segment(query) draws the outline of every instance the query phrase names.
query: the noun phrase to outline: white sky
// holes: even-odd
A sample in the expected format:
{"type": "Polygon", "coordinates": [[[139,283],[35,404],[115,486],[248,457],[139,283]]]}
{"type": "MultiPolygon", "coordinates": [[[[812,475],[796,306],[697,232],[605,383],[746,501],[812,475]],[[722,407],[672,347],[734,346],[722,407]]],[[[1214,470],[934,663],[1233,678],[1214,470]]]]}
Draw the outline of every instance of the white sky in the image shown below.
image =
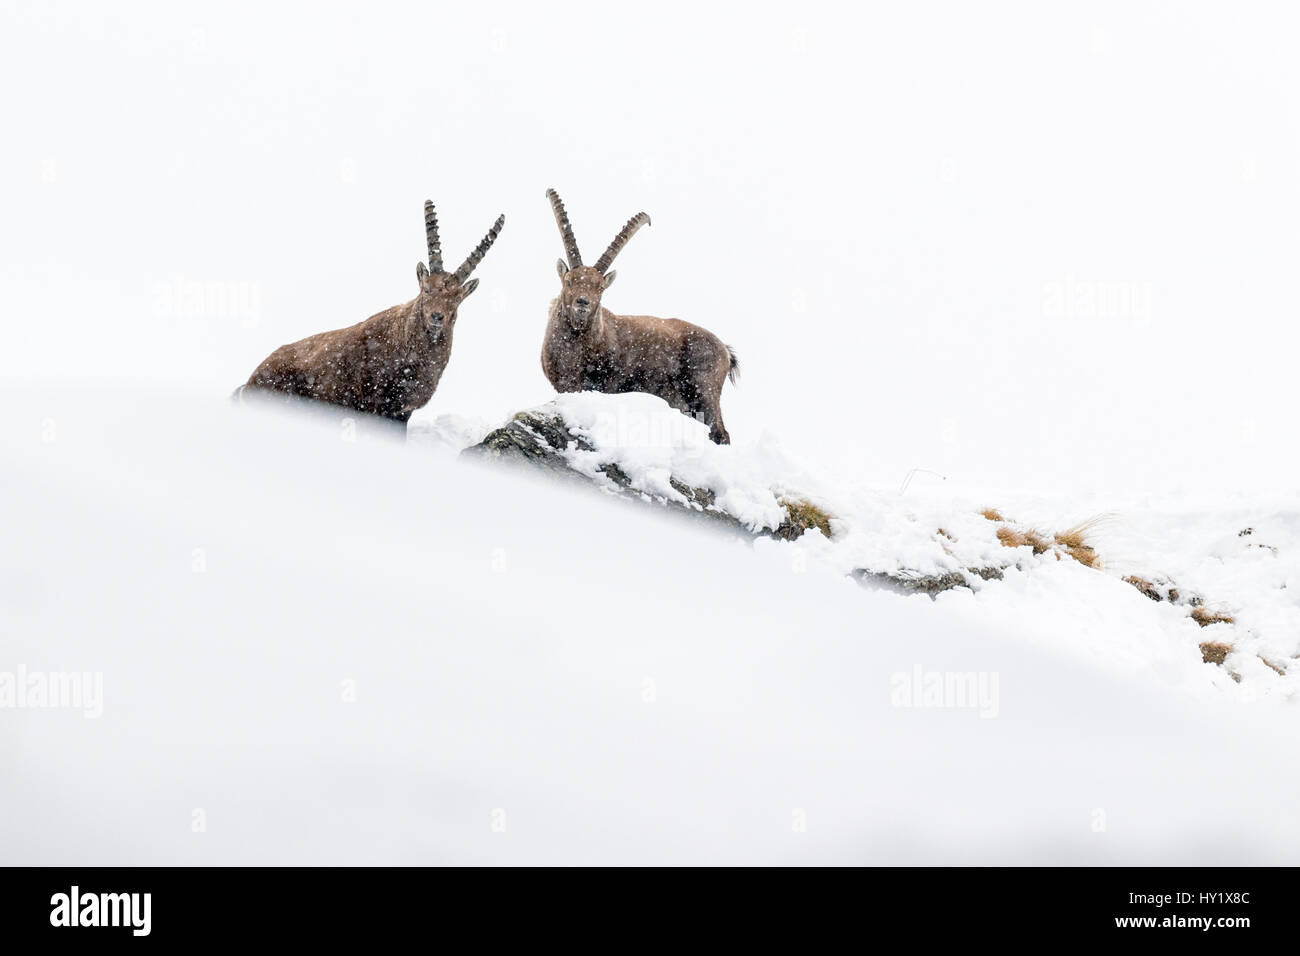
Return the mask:
{"type": "Polygon", "coordinates": [[[739,350],[745,375],[722,402],[735,441],[756,440],[765,430],[796,452],[865,482],[894,488],[914,466],[946,473],[952,488],[990,486],[1133,496],[1167,489],[1283,487],[1295,477],[1294,361],[1300,207],[1294,12],[1287,6],[1123,3],[1044,8],[1036,4],[747,4],[722,14],[697,3],[644,5],[641,16],[607,4],[424,4],[273,7],[261,2],[182,11],[172,4],[0,4],[0,76],[5,96],[0,284],[4,377],[162,379],[222,398],[278,344],[360,320],[415,294],[414,265],[424,254],[421,202],[438,203],[447,258],[458,262],[503,211],[507,228],[479,270],[481,289],[461,310],[452,362],[425,415],[501,416],[551,395],[537,359],[561,246],[543,191],[559,188],[590,258],[641,208],[655,221],[625,248],[606,305],[617,311],[679,316],[711,328],[739,350]],[[193,287],[221,296],[194,302],[193,287]]]}

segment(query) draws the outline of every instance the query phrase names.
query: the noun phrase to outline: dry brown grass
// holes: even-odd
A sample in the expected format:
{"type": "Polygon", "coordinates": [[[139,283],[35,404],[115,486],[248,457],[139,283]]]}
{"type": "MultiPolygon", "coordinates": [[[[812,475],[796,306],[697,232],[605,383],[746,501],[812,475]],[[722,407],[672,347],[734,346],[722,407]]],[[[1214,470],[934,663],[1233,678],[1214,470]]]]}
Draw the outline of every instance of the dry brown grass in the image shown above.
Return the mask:
{"type": "MultiPolygon", "coordinates": [[[[1063,553],[1086,567],[1097,569],[1101,567],[1101,559],[1094,547],[1088,543],[1088,536],[1103,522],[1108,519],[1109,515],[1100,515],[1051,536],[1031,528],[1019,529],[1005,524],[998,528],[996,534],[998,539],[1004,546],[1012,548],[1028,546],[1036,556],[1053,549],[1059,559],[1063,553]]],[[[985,512],[985,518],[990,514],[985,512]]]]}
{"type": "Polygon", "coordinates": [[[1043,554],[1052,548],[1051,541],[1040,533],[1032,529],[1017,530],[1006,524],[997,529],[996,535],[999,541],[1005,546],[1011,548],[1026,546],[1030,547],[1035,555],[1043,554]]]}
{"type": "Polygon", "coordinates": [[[1235,622],[1234,616],[1225,612],[1212,611],[1203,605],[1192,608],[1190,617],[1201,626],[1205,627],[1215,624],[1222,623],[1231,624],[1235,622]]]}
{"type": "Polygon", "coordinates": [[[1199,645],[1203,658],[1203,662],[1219,665],[1223,664],[1228,654],[1232,652],[1234,646],[1222,642],[1208,641],[1199,645]]]}
{"type": "Polygon", "coordinates": [[[1095,569],[1101,567],[1101,560],[1095,549],[1087,540],[1093,532],[1111,517],[1110,515],[1097,515],[1055,535],[1055,541],[1074,559],[1085,566],[1095,569]]]}
{"type": "Polygon", "coordinates": [[[1281,676],[1286,676],[1286,669],[1282,666],[1266,658],[1261,655],[1257,655],[1262,662],[1268,667],[1277,673],[1281,676]]]}
{"type": "Polygon", "coordinates": [[[1163,596],[1150,581],[1139,577],[1135,575],[1124,577],[1123,581],[1130,584],[1145,596],[1154,601],[1159,602],[1165,599],[1163,596]]]}
{"type": "Polygon", "coordinates": [[[955,537],[944,529],[939,527],[937,530],[937,534],[951,541],[956,541],[955,537]]]}
{"type": "MultiPolygon", "coordinates": [[[[1155,582],[1136,575],[1131,575],[1121,579],[1132,586],[1145,596],[1154,601],[1161,602],[1165,601],[1176,604],[1181,602],[1181,591],[1170,582],[1166,580],[1155,582]]],[[[1193,598],[1191,603],[1196,604],[1200,599],[1193,598]]]]}
{"type": "Polygon", "coordinates": [[[1100,558],[1094,548],[1086,543],[1083,538],[1076,535],[1071,532],[1065,532],[1056,536],[1056,541],[1074,560],[1087,567],[1097,569],[1101,564],[1100,558]]]}
{"type": "Polygon", "coordinates": [[[997,509],[991,508],[985,508],[979,513],[988,520],[998,522],[1003,522],[1007,520],[1003,516],[997,509]]]}
{"type": "Polygon", "coordinates": [[[832,517],[822,509],[806,500],[782,498],[780,502],[787,514],[787,518],[778,530],[778,536],[784,531],[792,541],[809,528],[815,528],[828,538],[832,537],[830,521],[832,517]]]}

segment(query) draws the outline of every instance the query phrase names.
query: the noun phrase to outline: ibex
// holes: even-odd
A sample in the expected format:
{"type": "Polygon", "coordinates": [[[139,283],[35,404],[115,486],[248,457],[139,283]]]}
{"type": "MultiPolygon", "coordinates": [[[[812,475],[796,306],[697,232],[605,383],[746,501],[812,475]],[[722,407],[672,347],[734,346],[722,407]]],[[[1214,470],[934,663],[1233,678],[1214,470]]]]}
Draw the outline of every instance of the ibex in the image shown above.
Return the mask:
{"type": "Polygon", "coordinates": [[[418,262],[416,271],[420,292],[414,300],[390,308],[352,326],[317,334],[275,350],[254,372],[243,389],[263,389],[313,399],[390,419],[404,425],[415,411],[430,401],[449,359],[459,304],[476,289],[479,280],[468,278],[495,241],[505,222],[500,216],[485,237],[456,271],[444,272],[435,208],[431,200],[424,207],[429,266],[418,262]]]}
{"type": "Polygon", "coordinates": [[[593,390],[607,393],[644,392],[660,397],[671,406],[709,425],[709,438],[720,445],[730,442],[721,414],[720,395],[725,379],[737,380],[738,358],[714,333],[679,319],[615,315],[601,306],[601,294],[613,283],[616,273],[608,268],[635,231],[651,221],[644,211],[631,218],[592,267],[583,265],[571,224],[559,195],[552,189],[547,192],[563,241],[567,259],[558,259],[557,270],[562,282],[560,295],[552,301],[541,358],[544,373],[558,392],[593,390]]]}

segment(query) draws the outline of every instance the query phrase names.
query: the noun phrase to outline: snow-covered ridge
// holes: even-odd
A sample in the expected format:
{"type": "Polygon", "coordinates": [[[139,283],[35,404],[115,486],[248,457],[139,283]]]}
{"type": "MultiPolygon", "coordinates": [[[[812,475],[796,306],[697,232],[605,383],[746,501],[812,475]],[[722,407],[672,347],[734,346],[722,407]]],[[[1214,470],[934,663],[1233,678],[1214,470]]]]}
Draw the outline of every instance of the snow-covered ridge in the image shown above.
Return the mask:
{"type": "MultiPolygon", "coordinates": [[[[1295,767],[1284,759],[1300,733],[1293,708],[1235,706],[1221,693],[1267,695],[1272,672],[1234,682],[1165,624],[1182,618],[1116,579],[1066,560],[1047,560],[984,587],[911,598],[862,589],[839,573],[835,548],[870,544],[870,516],[904,542],[957,513],[980,528],[974,505],[804,484],[773,442],[694,451],[731,476],[728,459],[748,461],[763,481],[782,471],[836,510],[835,538],[735,540],[597,494],[462,462],[458,447],[492,430],[464,419],[400,442],[330,409],[239,408],[212,396],[64,385],[10,391],[0,406],[4,494],[0,499],[0,672],[102,674],[102,710],[0,707],[0,844],[7,862],[52,865],[403,863],[1295,863],[1300,836],[1294,811],[1295,767]],[[980,710],[896,694],[919,674],[997,679],[996,698],[980,710]]],[[[1207,554],[1201,533],[1246,517],[1216,510],[1201,523],[1160,517],[1151,527],[1182,529],[1169,553],[1207,554]]],[[[1260,541],[1284,541],[1258,508],[1249,515],[1260,541]]],[[[1008,501],[1040,527],[1049,507],[1008,501]]],[[[1245,551],[1251,561],[1285,560],[1286,549],[1245,551]]],[[[1198,564],[1170,566],[1186,584],[1198,564]]],[[[1123,554],[1118,533],[1101,554],[1123,554]]]]}
{"type": "MultiPolygon", "coordinates": [[[[792,565],[854,576],[867,584],[904,586],[970,606],[971,613],[1024,627],[1030,604],[1050,615],[1032,632],[1075,653],[1109,660],[1126,670],[1155,666],[1181,684],[1215,688],[1243,698],[1294,696],[1300,651],[1300,521],[1294,508],[1152,513],[1137,509],[1091,515],[1060,501],[1055,516],[1041,504],[1027,506],[1033,520],[1018,514],[1014,501],[980,501],[841,487],[795,462],[772,435],[723,447],[710,443],[706,426],[678,413],[651,395],[564,394],[515,418],[512,427],[535,432],[542,422],[562,423],[557,454],[567,467],[610,493],[632,492],[662,504],[725,515],[756,534],[788,528],[789,502],[808,503],[829,517],[830,536],[808,529],[792,543],[761,541],[792,565]]],[[[482,434],[483,428],[460,429],[461,435],[482,434]]]]}

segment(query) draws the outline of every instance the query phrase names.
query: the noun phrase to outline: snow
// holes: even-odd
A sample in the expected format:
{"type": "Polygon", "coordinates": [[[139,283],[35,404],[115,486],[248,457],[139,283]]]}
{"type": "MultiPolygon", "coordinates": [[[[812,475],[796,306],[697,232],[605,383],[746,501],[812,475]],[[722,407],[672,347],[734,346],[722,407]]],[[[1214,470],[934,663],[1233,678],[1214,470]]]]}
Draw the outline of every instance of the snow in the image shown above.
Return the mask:
{"type": "Polygon", "coordinates": [[[774,546],[776,562],[807,562],[840,575],[859,570],[929,574],[1012,565],[1000,581],[979,581],[941,598],[989,627],[1018,631],[1027,605],[1036,605],[1052,625],[1030,630],[1032,639],[1126,674],[1141,671],[1192,694],[1292,701],[1297,692],[1300,650],[1300,495],[1260,498],[1254,507],[1216,510],[1131,505],[1083,510],[1079,498],[1036,498],[1006,493],[993,500],[967,498],[957,486],[925,493],[843,488],[797,463],[771,434],[723,447],[708,442],[706,426],[679,414],[653,395],[564,394],[535,410],[542,415],[559,414],[592,449],[572,447],[564,455],[572,466],[599,484],[614,486],[599,468],[613,461],[635,489],[657,498],[691,504],[669,479],[716,491],[716,506],[754,529],[776,528],[785,516],[781,499],[810,500],[832,516],[833,539],[809,531],[793,546],[774,546]],[[1051,536],[1092,519],[1086,538],[1099,552],[1101,568],[1082,567],[1058,547],[1036,556],[1028,546],[1008,549],[995,535],[998,527],[1031,527],[1051,536]],[[1191,619],[1189,603],[1156,603],[1123,579],[1131,577],[1175,587],[1185,597],[1200,596],[1207,610],[1229,614],[1235,621],[1203,627],[1191,619]],[[1200,642],[1228,642],[1234,649],[1224,668],[1202,666],[1200,642]],[[980,512],[995,506],[1008,520],[991,522],[980,512]]]}
{"type": "Polygon", "coordinates": [[[708,426],[670,408],[662,399],[647,394],[605,395],[594,392],[561,395],[540,409],[543,414],[557,413],[574,433],[595,446],[596,452],[572,448],[566,456],[573,468],[599,481],[609,481],[599,473],[599,467],[613,457],[631,480],[631,488],[666,499],[688,504],[688,498],[670,485],[670,478],[716,492],[717,506],[752,528],[776,527],[785,515],[777,499],[785,475],[797,475],[793,465],[774,442],[719,447],[708,440],[708,426]]]}
{"type": "Polygon", "coordinates": [[[437,453],[447,455],[457,455],[465,448],[477,443],[496,426],[493,422],[471,416],[456,414],[443,414],[423,418],[408,425],[407,439],[409,443],[421,446],[437,453]]]}
{"type": "Polygon", "coordinates": [[[101,4],[8,5],[0,35],[0,78],[13,88],[0,167],[8,228],[0,232],[0,533],[0,701],[7,671],[102,674],[105,712],[0,706],[0,859],[16,862],[845,862],[1296,862],[1296,676],[1300,637],[1294,381],[1300,168],[1293,33],[1204,4],[1102,4],[1087,8],[816,4],[749,18],[670,0],[629,26],[601,4],[368,5],[364,16],[306,17],[236,0],[214,15],[172,3],[101,4]],[[654,218],[620,254],[608,309],[696,321],[737,349],[745,375],[721,397],[732,447],[706,445],[702,429],[646,397],[556,399],[601,451],[569,454],[587,474],[611,454],[647,493],[674,498],[669,474],[718,491],[716,503],[754,528],[772,523],[784,497],[805,497],[832,514],[833,539],[723,541],[641,510],[459,461],[459,451],[517,413],[555,400],[537,361],[561,245],[543,193],[560,190],[589,260],[638,209],[654,218]],[[225,398],[277,346],[352,323],[414,296],[425,197],[437,202],[447,260],[460,261],[501,211],[508,219],[459,314],[451,363],[404,445],[338,415],[292,416],[232,407],[225,398]],[[893,708],[890,693],[919,666],[926,675],[998,674],[996,718],[965,708],[893,708]],[[1050,535],[1095,517],[1100,569],[1003,547],[983,508],[1050,535]],[[852,570],[933,573],[1008,563],[1003,578],[926,597],[869,591],[845,577],[852,570]],[[1150,601],[1122,579],[1134,575],[1199,598],[1236,621],[1199,628],[1185,605],[1150,601]],[[1201,661],[1205,640],[1233,645],[1222,667],[1201,661]],[[453,37],[429,69],[429,36],[453,37]]]}
{"type": "MultiPolygon", "coordinates": [[[[1162,607],[1073,562],[1042,562],[973,592],[910,599],[863,589],[839,576],[831,559],[793,560],[811,541],[741,544],[614,502],[345,426],[346,415],[242,407],[170,389],[7,389],[0,411],[4,440],[3,667],[102,673],[102,717],[71,710],[0,710],[0,847],[10,863],[664,863],[668,862],[1093,863],[1294,863],[1300,837],[1294,806],[1296,713],[1291,706],[1246,707],[1228,695],[1269,675],[1224,683],[1217,698],[1187,693],[1220,669],[1199,663],[1191,639],[1175,648],[1162,607]],[[996,685],[995,707],[924,706],[931,674],[996,685]],[[902,687],[917,687],[914,706],[896,706],[902,687]]],[[[660,444],[638,450],[648,472],[675,458],[749,477],[779,458],[768,443],[724,449],[660,444]]],[[[596,434],[606,413],[646,410],[647,401],[579,396],[560,400],[596,434]]],[[[1257,519],[1257,533],[1284,550],[1294,526],[1257,519]]],[[[867,511],[901,540],[908,521],[875,502],[867,511]]]]}

